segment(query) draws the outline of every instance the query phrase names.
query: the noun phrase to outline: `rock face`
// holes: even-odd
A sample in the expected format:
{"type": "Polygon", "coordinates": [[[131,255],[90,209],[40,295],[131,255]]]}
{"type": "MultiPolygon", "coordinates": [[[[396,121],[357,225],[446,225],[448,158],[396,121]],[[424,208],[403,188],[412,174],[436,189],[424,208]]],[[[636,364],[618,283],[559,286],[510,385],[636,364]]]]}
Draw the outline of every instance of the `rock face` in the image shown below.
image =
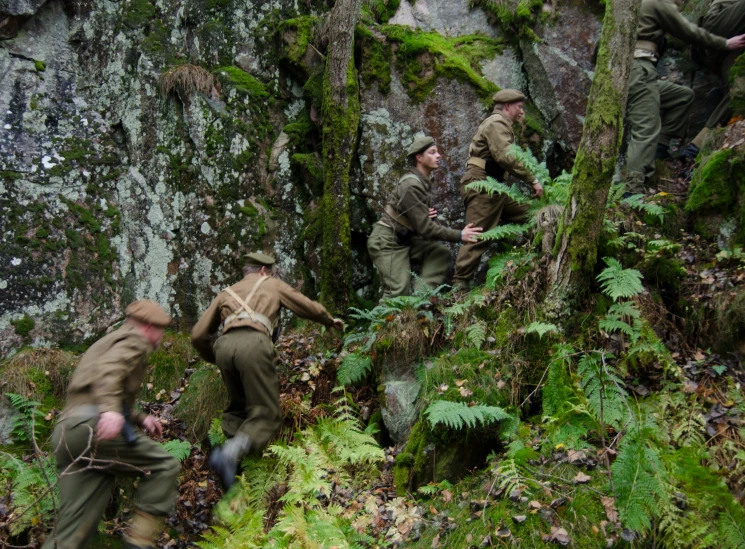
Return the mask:
{"type": "MultiPolygon", "coordinates": [[[[239,277],[242,253],[251,249],[276,254],[285,279],[315,296],[320,260],[319,214],[323,191],[318,106],[314,101],[313,74],[299,75],[286,50],[309,34],[287,30],[286,21],[310,21],[307,4],[289,0],[220,0],[85,2],[0,1],[0,21],[15,17],[18,28],[0,43],[0,107],[4,124],[0,136],[0,356],[24,344],[43,345],[78,342],[95,337],[121,318],[126,303],[137,298],[153,298],[169,309],[183,329],[192,324],[216,292],[239,277]],[[189,66],[206,68],[207,81],[194,89],[183,83],[168,87],[163,77],[178,66],[192,83],[198,73],[189,66]]],[[[485,100],[492,87],[518,87],[530,93],[538,139],[533,148],[553,156],[569,156],[578,143],[592,68],[590,58],[600,27],[600,16],[580,2],[558,3],[556,14],[535,28],[543,43],[521,43],[466,0],[402,2],[389,23],[407,27],[382,27],[365,14],[361,26],[378,41],[380,56],[355,55],[362,79],[360,139],[352,173],[352,244],[355,261],[354,286],[361,299],[375,299],[374,273],[366,251],[366,237],[384,204],[387,194],[405,169],[402,151],[415,135],[433,135],[444,157],[433,190],[443,224],[461,226],[464,214],[458,188],[472,134],[488,111],[485,100]],[[402,49],[414,47],[393,36],[403,28],[426,40],[429,50],[403,62],[402,49]],[[469,44],[491,39],[487,56],[468,57],[469,44]],[[432,83],[422,97],[412,87],[430,78],[432,83]]],[[[318,67],[323,58],[308,47],[303,62],[318,67]]]]}

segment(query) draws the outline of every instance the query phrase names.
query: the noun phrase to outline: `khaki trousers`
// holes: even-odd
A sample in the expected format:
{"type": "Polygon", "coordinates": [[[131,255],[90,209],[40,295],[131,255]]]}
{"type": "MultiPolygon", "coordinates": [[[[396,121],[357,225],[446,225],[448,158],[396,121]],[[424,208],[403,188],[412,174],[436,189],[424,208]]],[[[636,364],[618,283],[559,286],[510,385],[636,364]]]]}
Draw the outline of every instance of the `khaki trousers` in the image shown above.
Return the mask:
{"type": "Polygon", "coordinates": [[[438,242],[415,237],[405,244],[400,244],[397,235],[393,229],[376,222],[367,243],[368,251],[378,271],[382,289],[382,299],[399,296],[410,295],[412,261],[422,263],[420,279],[431,288],[435,288],[445,282],[451,261],[451,255],[448,247],[438,242]]]}
{"type": "Polygon", "coordinates": [[[86,545],[95,532],[109,501],[116,476],[140,476],[135,506],[138,510],[157,516],[168,516],[178,495],[176,480],[181,468],[179,462],[160,445],[136,430],[137,441],[136,445],[127,445],[121,436],[111,441],[98,441],[91,435],[95,430],[99,417],[86,416],[69,416],[58,423],[52,435],[52,446],[61,477],[59,481],[60,511],[55,529],[49,535],[42,549],[81,549],[86,545]]]}
{"type": "MultiPolygon", "coordinates": [[[[477,227],[482,227],[485,232],[496,227],[501,223],[524,223],[527,219],[527,213],[529,208],[527,204],[520,205],[506,195],[502,194],[496,194],[490,197],[487,193],[480,193],[469,189],[464,196],[464,201],[466,213],[466,224],[472,223],[477,227]]],[[[493,242],[489,241],[480,241],[473,243],[466,243],[460,247],[456,261],[454,283],[468,283],[477,269],[483,254],[493,242]]],[[[472,182],[465,176],[461,183],[465,185],[472,182]]]]}
{"type": "MultiPolygon", "coordinates": [[[[660,135],[671,137],[685,137],[688,121],[688,112],[694,98],[694,92],[689,88],[666,81],[659,80],[655,64],[648,59],[634,59],[630,78],[627,116],[630,126],[630,139],[627,151],[627,173],[637,172],[647,176],[653,175],[655,168],[655,154],[660,135]]],[[[644,189],[626,189],[630,192],[644,192],[644,189]]]]}
{"type": "Polygon", "coordinates": [[[214,346],[217,365],[221,373],[228,392],[230,401],[222,416],[222,428],[227,437],[233,437],[239,432],[247,435],[251,443],[250,451],[261,453],[278,431],[282,422],[282,415],[279,397],[279,381],[275,367],[276,353],[271,337],[250,328],[235,328],[220,336],[214,346]]]}

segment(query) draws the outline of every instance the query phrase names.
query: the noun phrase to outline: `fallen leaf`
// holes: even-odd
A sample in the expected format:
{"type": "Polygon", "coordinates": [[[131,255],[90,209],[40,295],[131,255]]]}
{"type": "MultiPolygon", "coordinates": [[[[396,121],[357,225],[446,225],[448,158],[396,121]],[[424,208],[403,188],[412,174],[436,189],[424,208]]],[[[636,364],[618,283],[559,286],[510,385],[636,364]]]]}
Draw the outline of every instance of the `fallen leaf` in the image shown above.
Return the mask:
{"type": "Polygon", "coordinates": [[[449,386],[448,385],[443,383],[438,387],[438,391],[441,393],[443,393],[448,390],[449,386]]]}
{"type": "Polygon", "coordinates": [[[434,506],[430,505],[429,510],[433,515],[436,515],[440,513],[438,511],[434,506]]]}
{"type": "Polygon", "coordinates": [[[699,350],[693,355],[693,359],[696,361],[700,361],[705,359],[705,355],[699,350]]]}
{"type": "Polygon", "coordinates": [[[531,509],[537,510],[541,508],[542,508],[542,504],[538,501],[536,500],[532,500],[531,502],[530,500],[529,507],[531,509]]]}
{"type": "Polygon", "coordinates": [[[506,386],[506,382],[505,382],[502,380],[501,380],[497,382],[497,387],[498,389],[502,389],[506,386]]]}
{"type": "Polygon", "coordinates": [[[516,515],[512,517],[514,521],[518,523],[518,524],[524,522],[527,518],[527,516],[525,515],[516,515]]]}
{"type": "Polygon", "coordinates": [[[451,502],[453,497],[453,494],[448,490],[446,489],[442,491],[442,494],[443,500],[446,504],[451,502]]]}
{"type": "Polygon", "coordinates": [[[503,538],[511,536],[511,532],[508,528],[504,527],[496,530],[495,533],[498,537],[503,537],[503,538]]]}
{"type": "Polygon", "coordinates": [[[468,381],[464,379],[460,379],[462,380],[457,380],[455,381],[455,385],[458,387],[460,387],[465,383],[468,381]]]}
{"type": "Polygon", "coordinates": [[[591,479],[592,478],[581,471],[573,478],[574,482],[578,484],[583,484],[588,483],[591,479]]]}
{"type": "Polygon", "coordinates": [[[618,523],[618,512],[615,506],[615,499],[612,497],[607,497],[603,496],[605,497],[601,497],[601,503],[605,509],[606,515],[609,521],[614,524],[618,523]]]}
{"type": "Polygon", "coordinates": [[[469,389],[466,387],[460,387],[459,392],[462,397],[468,397],[472,395],[473,395],[473,391],[469,389]]]}

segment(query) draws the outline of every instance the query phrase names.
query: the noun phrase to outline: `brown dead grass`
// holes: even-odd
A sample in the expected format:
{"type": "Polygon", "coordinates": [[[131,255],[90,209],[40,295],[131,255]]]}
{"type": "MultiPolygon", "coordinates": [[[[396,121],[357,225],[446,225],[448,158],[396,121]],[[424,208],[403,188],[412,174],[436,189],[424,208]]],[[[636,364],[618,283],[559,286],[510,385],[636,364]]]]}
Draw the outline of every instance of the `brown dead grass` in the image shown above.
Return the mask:
{"type": "Polygon", "coordinates": [[[160,78],[159,83],[161,91],[166,95],[172,94],[182,96],[187,96],[191,94],[195,91],[205,95],[209,95],[214,85],[213,75],[204,68],[190,64],[185,64],[171,69],[165,73],[160,78]]]}
{"type": "Polygon", "coordinates": [[[0,393],[15,393],[34,400],[40,400],[47,396],[50,389],[53,398],[60,401],[64,400],[67,385],[80,356],[70,352],[52,349],[28,349],[22,351],[0,364],[0,393]]]}

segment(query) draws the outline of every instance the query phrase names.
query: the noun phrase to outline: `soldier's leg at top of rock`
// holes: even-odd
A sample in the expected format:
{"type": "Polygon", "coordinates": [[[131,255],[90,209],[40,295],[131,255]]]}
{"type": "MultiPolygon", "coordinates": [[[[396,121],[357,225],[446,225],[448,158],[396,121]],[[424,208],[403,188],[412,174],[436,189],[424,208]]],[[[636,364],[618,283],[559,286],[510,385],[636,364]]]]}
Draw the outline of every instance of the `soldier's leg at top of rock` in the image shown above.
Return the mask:
{"type": "Polygon", "coordinates": [[[233,437],[246,418],[246,397],[240,379],[240,375],[235,366],[232,347],[225,345],[227,341],[220,337],[215,343],[214,347],[217,365],[222,377],[229,396],[229,402],[222,415],[222,430],[227,437],[233,437]]]}
{"type": "Polygon", "coordinates": [[[411,278],[410,271],[409,246],[400,245],[394,230],[376,223],[367,243],[368,251],[377,269],[382,289],[381,299],[405,295],[409,295],[411,278]]]}
{"type": "MultiPolygon", "coordinates": [[[[468,190],[465,195],[464,199],[466,210],[466,224],[472,223],[478,227],[482,227],[485,233],[498,225],[506,199],[505,195],[495,195],[491,197],[487,194],[468,190]]],[[[454,286],[458,287],[467,286],[473,277],[474,273],[478,267],[481,257],[491,244],[488,240],[471,243],[465,243],[460,246],[456,260],[454,279],[454,286]]]]}
{"type": "Polygon", "coordinates": [[[688,122],[690,109],[695,97],[693,90],[687,87],[672,83],[668,81],[659,81],[659,92],[660,102],[661,124],[659,143],[667,152],[671,138],[684,138],[688,127],[688,122]]]}
{"type": "Polygon", "coordinates": [[[728,38],[745,33],[745,0],[739,0],[726,6],[719,4],[712,7],[702,20],[702,27],[714,34],[728,38]]]}
{"type": "Polygon", "coordinates": [[[59,515],[55,527],[49,534],[42,549],[80,549],[86,546],[97,530],[98,524],[109,501],[115,477],[101,470],[85,469],[88,462],[73,464],[74,460],[83,453],[96,422],[72,417],[61,421],[55,428],[52,439],[52,446],[60,475],[58,486],[59,492],[59,515]],[[59,444],[62,435],[65,440],[59,444]]]}
{"type": "MultiPolygon", "coordinates": [[[[451,254],[449,248],[445,245],[439,242],[427,240],[419,238],[414,238],[411,243],[410,252],[410,257],[412,261],[421,261],[422,266],[420,278],[430,289],[435,289],[446,281],[451,261],[451,254]]],[[[415,289],[419,289],[419,282],[415,279],[415,289]]]]}
{"type": "Polygon", "coordinates": [[[626,192],[633,194],[645,192],[644,183],[645,177],[654,174],[654,158],[661,128],[659,87],[655,65],[650,60],[636,59],[633,64],[630,79],[627,109],[627,117],[630,128],[630,137],[627,152],[626,171],[626,192]]]}

